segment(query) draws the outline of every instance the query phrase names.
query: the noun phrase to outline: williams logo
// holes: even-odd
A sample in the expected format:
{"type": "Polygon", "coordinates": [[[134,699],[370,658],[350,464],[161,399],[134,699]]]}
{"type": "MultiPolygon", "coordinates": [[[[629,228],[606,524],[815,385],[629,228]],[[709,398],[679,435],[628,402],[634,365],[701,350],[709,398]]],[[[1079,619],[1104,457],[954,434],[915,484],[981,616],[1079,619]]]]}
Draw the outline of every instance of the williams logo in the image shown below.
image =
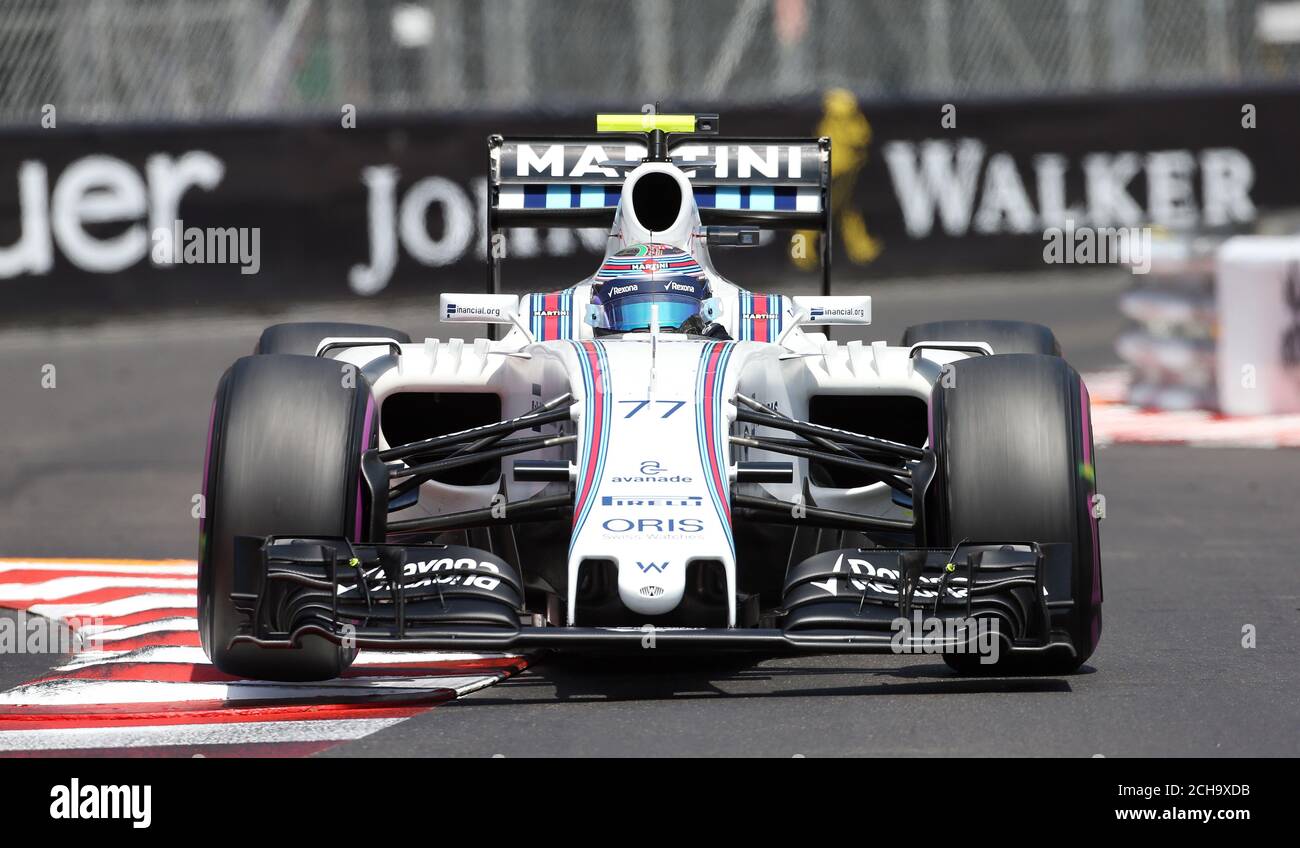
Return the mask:
{"type": "Polygon", "coordinates": [[[666,561],[662,563],[648,562],[642,562],[638,561],[637,564],[641,571],[648,574],[652,571],[658,573],[662,573],[666,570],[670,563],[666,561]]]}

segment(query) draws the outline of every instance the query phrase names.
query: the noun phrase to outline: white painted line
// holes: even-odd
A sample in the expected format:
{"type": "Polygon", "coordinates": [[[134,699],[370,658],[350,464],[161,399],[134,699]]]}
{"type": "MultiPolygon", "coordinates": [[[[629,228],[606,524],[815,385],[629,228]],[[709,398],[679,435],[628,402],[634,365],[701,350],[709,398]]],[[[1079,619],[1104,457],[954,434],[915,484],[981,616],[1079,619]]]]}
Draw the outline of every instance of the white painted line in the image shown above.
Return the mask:
{"type": "Polygon", "coordinates": [[[84,650],[73,653],[69,662],[55,667],[50,671],[54,674],[78,670],[86,667],[121,661],[132,652],[128,650],[84,650]]]}
{"type": "Polygon", "coordinates": [[[1127,444],[1138,443],[1187,445],[1197,447],[1235,447],[1258,448],[1300,447],[1300,416],[1285,416],[1229,418],[1218,418],[1202,411],[1166,412],[1146,412],[1130,406],[1093,406],[1093,425],[1094,437],[1098,444],[1127,444]]]}
{"type": "Polygon", "coordinates": [[[141,561],[137,563],[113,562],[109,563],[83,562],[72,560],[34,560],[0,559],[0,573],[15,571],[75,572],[81,574],[92,573],[146,575],[197,575],[197,565],[192,562],[186,563],[141,561]]]}
{"type": "Polygon", "coordinates": [[[499,673],[490,676],[474,677],[466,677],[455,687],[456,699],[488,687],[497,683],[505,679],[507,675],[503,673],[499,673]]]}
{"type": "MultiPolygon", "coordinates": [[[[80,652],[54,673],[105,665],[110,676],[114,665],[136,662],[145,665],[164,663],[206,667],[209,663],[200,647],[153,645],[129,651],[110,650],[115,642],[157,634],[197,631],[197,620],[191,615],[175,615],[156,621],[127,625],[95,623],[96,619],[124,616],[156,609],[193,609],[198,599],[192,592],[160,593],[156,589],[194,589],[195,563],[96,562],[0,559],[0,603],[25,601],[31,613],[53,619],[77,621],[79,635],[100,639],[105,650],[80,652]],[[59,599],[121,587],[143,590],[141,594],[102,603],[58,603],[59,599]],[[16,571],[30,572],[37,582],[3,583],[3,574],[16,571]]],[[[141,704],[145,710],[171,711],[196,702],[310,707],[362,698],[368,701],[443,693],[459,697],[494,684],[508,675],[504,671],[474,671],[462,676],[451,670],[420,677],[382,675],[309,683],[280,683],[264,681],[215,682],[54,678],[21,686],[0,694],[0,707],[57,707],[73,711],[99,706],[141,704]]],[[[232,722],[115,727],[57,728],[0,731],[0,751],[119,749],[153,746],[208,745],[342,741],[358,739],[404,720],[400,718],[287,719],[280,721],[232,722]]],[[[462,663],[514,657],[503,653],[416,651],[362,651],[353,667],[363,674],[368,666],[378,670],[404,664],[462,663]]]]}
{"type": "MultiPolygon", "coordinates": [[[[178,663],[208,665],[208,659],[200,647],[163,645],[142,647],[129,651],[115,651],[111,649],[111,642],[105,637],[106,650],[84,651],[75,654],[67,664],[58,667],[55,671],[67,671],[110,662],[155,663],[178,663]]],[[[408,663],[431,662],[462,662],[507,656],[503,654],[452,653],[446,652],[389,653],[365,651],[359,655],[354,667],[379,666],[408,663]]],[[[118,637],[115,631],[111,636],[118,637]]]]}
{"type": "Polygon", "coordinates": [[[197,597],[193,594],[156,594],[143,594],[97,604],[84,603],[66,604],[38,604],[30,606],[29,611],[35,614],[57,619],[115,617],[154,609],[193,608],[197,606],[197,597]]]}
{"type": "Polygon", "coordinates": [[[264,681],[212,682],[129,681],[90,679],[55,679],[24,685],[0,694],[0,705],[19,706],[83,706],[95,704],[172,704],[196,701],[244,701],[331,702],[335,699],[362,696],[376,697],[417,694],[439,690],[452,690],[459,695],[474,691],[502,679],[501,673],[476,676],[455,676],[352,678],[310,683],[284,683],[264,681]]]}
{"type": "Polygon", "coordinates": [[[103,650],[83,651],[74,654],[68,663],[55,668],[55,671],[72,671],[95,665],[125,662],[150,664],[163,663],[176,663],[200,665],[207,665],[209,662],[202,648],[183,646],[149,646],[126,651],[103,650]]]}
{"type": "Polygon", "coordinates": [[[96,637],[102,642],[107,643],[149,634],[180,631],[197,631],[197,619],[193,617],[172,617],[152,622],[132,625],[101,625],[87,624],[78,628],[76,632],[86,638],[96,637]]]}
{"type": "Polygon", "coordinates": [[[105,727],[0,731],[0,751],[43,750],[60,750],[192,745],[217,745],[356,740],[400,722],[403,718],[379,718],[256,722],[237,722],[210,724],[184,724],[152,726],[105,727]]]}
{"type": "Polygon", "coordinates": [[[173,589],[191,590],[195,588],[195,580],[185,577],[150,577],[133,575],[120,577],[110,576],[68,576],[37,583],[20,583],[0,584],[0,603],[7,601],[57,600],[100,590],[120,588],[173,589]]]}

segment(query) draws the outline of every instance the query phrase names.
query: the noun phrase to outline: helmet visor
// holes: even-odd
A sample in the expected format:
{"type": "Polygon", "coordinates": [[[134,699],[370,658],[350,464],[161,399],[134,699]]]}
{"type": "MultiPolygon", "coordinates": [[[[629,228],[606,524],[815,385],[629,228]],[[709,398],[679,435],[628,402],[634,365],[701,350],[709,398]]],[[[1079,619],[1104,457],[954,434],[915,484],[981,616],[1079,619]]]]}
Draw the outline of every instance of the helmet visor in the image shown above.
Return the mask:
{"type": "Polygon", "coordinates": [[[658,324],[661,329],[678,329],[690,318],[700,312],[701,302],[694,298],[664,293],[657,293],[619,298],[605,306],[606,329],[619,332],[649,329],[652,325],[652,315],[654,308],[658,309],[658,324]]]}

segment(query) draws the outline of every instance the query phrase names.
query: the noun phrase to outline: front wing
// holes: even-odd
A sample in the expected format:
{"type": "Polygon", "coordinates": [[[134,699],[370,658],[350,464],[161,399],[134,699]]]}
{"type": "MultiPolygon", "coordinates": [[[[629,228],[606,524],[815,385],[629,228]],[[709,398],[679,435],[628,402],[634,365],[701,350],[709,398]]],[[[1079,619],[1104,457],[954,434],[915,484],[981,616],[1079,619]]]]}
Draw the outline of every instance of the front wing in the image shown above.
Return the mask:
{"type": "Polygon", "coordinates": [[[993,623],[1002,653],[1027,654],[1073,650],[1065,637],[1053,635],[1053,615],[1070,608],[1070,544],[1007,543],[964,543],[954,550],[911,548],[846,549],[819,554],[789,570],[781,606],[764,614],[757,628],[725,628],[552,626],[538,613],[524,612],[524,587],[514,567],[488,552],[454,544],[356,544],[342,538],[238,537],[233,599],[246,621],[234,640],[270,648],[295,646],[307,635],[357,647],[497,651],[560,649],[631,651],[651,649],[715,651],[905,653],[917,651],[959,652],[971,649],[979,622],[993,623]]]}

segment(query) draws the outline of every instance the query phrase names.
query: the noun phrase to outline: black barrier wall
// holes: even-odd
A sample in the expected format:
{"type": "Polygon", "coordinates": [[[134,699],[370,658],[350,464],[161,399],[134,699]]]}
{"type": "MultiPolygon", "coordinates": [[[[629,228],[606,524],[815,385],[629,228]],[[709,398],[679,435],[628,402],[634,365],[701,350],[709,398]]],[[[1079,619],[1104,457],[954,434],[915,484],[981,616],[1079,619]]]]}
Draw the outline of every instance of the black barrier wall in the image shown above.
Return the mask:
{"type": "MultiPolygon", "coordinates": [[[[486,138],[489,134],[590,133],[592,114],[370,117],[362,110],[351,128],[337,122],[93,128],[68,126],[11,130],[0,134],[0,320],[12,323],[52,316],[109,316],[122,311],[188,305],[263,304],[289,300],[408,295],[484,287],[486,138]],[[184,255],[190,227],[218,231],[203,254],[184,255]]],[[[834,278],[848,281],[869,277],[1044,268],[1044,231],[1054,227],[1139,227],[1249,231],[1269,212],[1300,206],[1295,140],[1300,137],[1300,91],[1256,90],[1091,98],[892,104],[859,103],[848,91],[828,92],[823,101],[723,113],[725,135],[829,135],[833,138],[834,278]]],[[[591,273],[603,242],[600,231],[514,230],[507,241],[506,289],[556,287],[591,273]]],[[[759,248],[721,252],[718,268],[752,289],[782,285],[793,275],[815,273],[816,249],[794,257],[788,233],[759,248]]]]}

